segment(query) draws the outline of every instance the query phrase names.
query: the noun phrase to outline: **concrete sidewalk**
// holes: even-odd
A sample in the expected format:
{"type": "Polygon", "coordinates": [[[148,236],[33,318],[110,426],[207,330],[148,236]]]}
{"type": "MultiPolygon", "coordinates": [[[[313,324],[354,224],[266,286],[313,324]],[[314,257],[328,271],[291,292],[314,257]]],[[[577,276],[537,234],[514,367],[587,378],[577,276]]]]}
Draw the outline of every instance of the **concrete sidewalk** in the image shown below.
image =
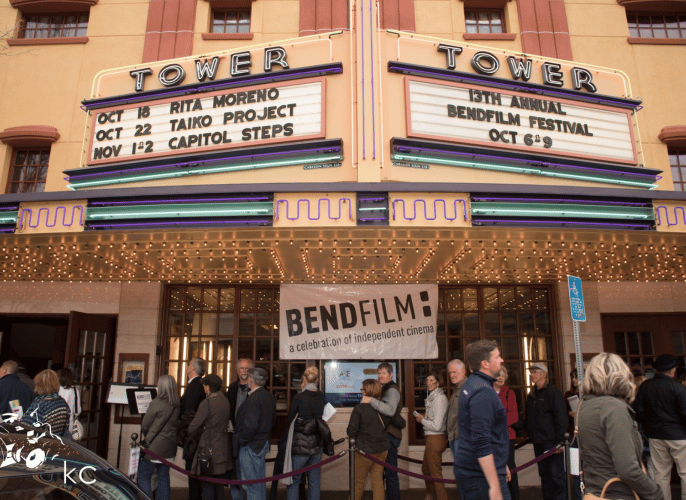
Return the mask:
{"type": "MultiPolygon", "coordinates": [[[[542,500],[541,487],[522,487],[520,490],[520,500],[542,500]]],[[[426,493],[425,489],[412,489],[400,491],[402,500],[424,500],[426,493]]],[[[322,490],[320,497],[327,500],[348,500],[349,496],[348,491],[330,491],[322,490]]],[[[183,488],[172,488],[171,495],[171,500],[187,500],[187,489],[183,488]]],[[[449,497],[456,500],[459,498],[454,486],[449,486],[448,491],[449,497]]],[[[277,500],[286,500],[286,492],[285,488],[279,488],[277,500]]],[[[372,491],[365,491],[362,499],[355,500],[372,500],[372,491]]],[[[225,494],[227,500],[232,500],[227,488],[225,494]]],[[[268,499],[269,497],[269,486],[268,488],[268,499]]]]}

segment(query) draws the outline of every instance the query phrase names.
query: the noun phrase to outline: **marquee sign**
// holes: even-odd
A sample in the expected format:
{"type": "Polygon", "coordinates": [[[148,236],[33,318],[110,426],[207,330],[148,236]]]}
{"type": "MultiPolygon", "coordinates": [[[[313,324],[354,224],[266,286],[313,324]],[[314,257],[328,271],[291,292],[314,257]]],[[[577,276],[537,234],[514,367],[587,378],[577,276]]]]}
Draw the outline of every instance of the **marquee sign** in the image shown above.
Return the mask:
{"type": "Polygon", "coordinates": [[[93,112],[87,164],[93,165],[230,148],[325,137],[325,112],[326,80],[322,78],[310,78],[294,84],[284,82],[196,94],[181,97],[99,109],[93,112]]]}
{"type": "Polygon", "coordinates": [[[427,79],[407,76],[405,81],[407,108],[407,136],[539,153],[543,153],[636,165],[637,157],[630,111],[593,104],[589,104],[527,93],[489,88],[461,83],[445,82],[438,83],[427,79]]]}

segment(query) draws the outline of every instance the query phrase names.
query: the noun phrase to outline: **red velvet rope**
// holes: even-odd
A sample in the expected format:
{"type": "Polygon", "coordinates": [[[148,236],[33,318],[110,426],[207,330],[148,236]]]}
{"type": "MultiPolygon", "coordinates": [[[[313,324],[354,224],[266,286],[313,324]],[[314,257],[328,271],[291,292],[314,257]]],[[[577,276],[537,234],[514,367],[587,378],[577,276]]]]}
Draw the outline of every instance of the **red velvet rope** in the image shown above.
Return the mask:
{"type": "MultiPolygon", "coordinates": [[[[455,484],[455,480],[436,478],[415,473],[401,469],[397,467],[393,466],[359,450],[355,450],[366,458],[394,471],[419,479],[450,484],[455,484]]],[[[549,450],[532,460],[510,471],[511,474],[516,473],[554,454],[560,447],[556,447],[549,450]]],[[[420,464],[424,462],[399,455],[397,458],[420,464]]],[[[450,466],[454,464],[451,462],[449,463],[442,463],[442,465],[450,466]]]]}
{"type": "Polygon", "coordinates": [[[270,482],[301,474],[317,468],[321,467],[342,457],[347,451],[343,451],[318,463],[297,470],[282,474],[265,478],[252,480],[228,480],[196,475],[189,472],[175,464],[168,461],[159,456],[147,449],[142,449],[140,451],[161,462],[165,465],[178,472],[192,478],[207,482],[226,485],[250,485],[270,482]]]}

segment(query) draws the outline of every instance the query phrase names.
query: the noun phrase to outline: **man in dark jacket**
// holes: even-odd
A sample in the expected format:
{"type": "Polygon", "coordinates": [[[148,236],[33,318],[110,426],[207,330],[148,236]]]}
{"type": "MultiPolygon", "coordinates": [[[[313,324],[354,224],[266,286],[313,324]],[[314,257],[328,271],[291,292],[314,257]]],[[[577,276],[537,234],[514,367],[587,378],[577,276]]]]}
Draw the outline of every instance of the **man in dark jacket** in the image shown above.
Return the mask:
{"type": "Polygon", "coordinates": [[[455,459],[455,473],[458,491],[462,500],[511,500],[507,483],[509,472],[507,465],[509,450],[509,438],[507,428],[507,416],[499,396],[492,388],[503,362],[496,343],[489,340],[479,340],[468,345],[465,350],[468,363],[472,373],[462,386],[459,396],[459,416],[458,421],[459,433],[457,451],[455,459]]]}
{"type": "Polygon", "coordinates": [[[33,400],[32,391],[25,383],[21,381],[17,374],[18,368],[18,363],[14,361],[6,361],[0,368],[0,414],[13,413],[12,404],[16,408],[20,406],[22,410],[22,415],[28,408],[33,400]]]}
{"type": "MultiPolygon", "coordinates": [[[[243,358],[238,360],[237,367],[237,380],[231,383],[226,394],[231,406],[230,423],[235,428],[235,418],[238,410],[245,401],[250,390],[248,370],[254,367],[253,359],[243,358]]],[[[231,495],[233,500],[243,500],[243,489],[241,486],[231,485],[230,488],[231,495]]],[[[232,479],[241,480],[240,471],[239,458],[235,456],[235,465],[230,474],[232,479]]],[[[230,436],[232,440],[234,436],[230,436]]]]}
{"type": "MultiPolygon", "coordinates": [[[[250,368],[248,372],[250,376],[249,383],[251,389],[246,400],[241,407],[236,415],[234,431],[234,454],[238,453],[241,478],[245,480],[261,479],[266,477],[265,457],[270,447],[270,435],[276,421],[276,399],[265,387],[267,379],[267,372],[262,368],[250,368]]],[[[244,485],[247,495],[247,500],[264,500],[266,496],[266,483],[244,485]]]]}
{"type": "Polygon", "coordinates": [[[654,479],[663,491],[666,500],[671,500],[671,489],[670,484],[672,463],[676,462],[681,479],[682,495],[686,494],[686,474],[682,471],[686,470],[686,387],[673,379],[679,362],[673,355],[664,354],[657,357],[653,365],[656,374],[653,378],[645,381],[639,388],[635,404],[638,422],[642,425],[649,440],[650,456],[654,469],[654,479]]]}
{"type": "MultiPolygon", "coordinates": [[[[181,418],[188,417],[187,412],[197,412],[199,405],[205,398],[205,392],[201,381],[206,369],[206,363],[204,359],[200,358],[193,358],[189,363],[186,370],[188,381],[188,385],[185,390],[183,395],[180,399],[180,412],[181,418]]],[[[199,500],[201,497],[201,484],[199,480],[189,477],[189,500],[199,500]]],[[[185,469],[191,472],[192,464],[192,457],[191,460],[187,460],[185,464],[185,469]]]]}
{"type": "MultiPolygon", "coordinates": [[[[526,406],[526,428],[528,437],[532,440],[536,457],[562,443],[567,430],[568,418],[564,397],[558,389],[548,383],[548,367],[543,363],[533,363],[529,368],[531,379],[535,386],[527,397],[526,406]]],[[[559,448],[556,453],[538,462],[539,475],[541,480],[543,500],[566,500],[567,495],[563,448],[559,448]]]]}

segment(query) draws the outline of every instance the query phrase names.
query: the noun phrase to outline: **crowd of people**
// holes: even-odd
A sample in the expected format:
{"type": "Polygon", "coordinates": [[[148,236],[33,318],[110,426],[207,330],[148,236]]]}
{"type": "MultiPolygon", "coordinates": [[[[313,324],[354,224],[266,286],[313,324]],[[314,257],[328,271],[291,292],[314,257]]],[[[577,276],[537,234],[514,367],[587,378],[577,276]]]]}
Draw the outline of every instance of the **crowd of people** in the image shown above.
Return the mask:
{"type": "MultiPolygon", "coordinates": [[[[679,360],[670,354],[655,358],[653,379],[635,378],[626,363],[616,354],[602,353],[591,359],[582,381],[573,369],[570,388],[564,395],[549,382],[547,364],[538,362],[528,367],[533,386],[526,399],[525,429],[535,451],[544,500],[567,499],[567,479],[562,444],[566,433],[577,436],[572,445],[579,450],[582,474],[573,487],[577,500],[581,500],[581,483],[585,484],[585,493],[615,499],[671,500],[670,477],[674,463],[682,481],[682,500],[686,500],[686,384],[674,380],[679,360]],[[647,458],[648,473],[643,465],[647,458]]],[[[188,500],[224,500],[224,485],[198,480],[196,475],[224,479],[253,480],[266,478],[266,457],[276,419],[276,398],[265,388],[268,373],[248,359],[239,359],[236,379],[223,394],[223,380],[215,374],[206,374],[206,361],[194,357],[186,367],[187,387],[180,399],[176,380],[170,374],[159,377],[156,396],[142,419],[140,444],[149,451],[142,456],[137,473],[140,487],[152,497],[152,475],[157,473],[157,500],[170,499],[169,467],[162,460],[174,460],[181,445],[186,469],[194,475],[188,477],[188,500]]],[[[456,358],[448,363],[447,371],[452,390],[449,398],[444,392],[442,371],[431,371],[425,378],[427,393],[424,413],[413,412],[417,423],[423,428],[425,444],[421,473],[428,478],[443,479],[443,451],[451,449],[456,486],[462,500],[518,500],[519,492],[514,457],[517,427],[522,427],[515,393],[505,385],[508,374],[495,341],[479,340],[465,347],[466,363],[456,358]]],[[[401,415],[401,392],[389,363],[379,364],[376,378],[362,381],[361,401],[352,411],[346,433],[360,453],[355,454],[355,498],[360,499],[369,476],[374,500],[396,500],[401,498],[397,468],[398,452],[406,422],[401,415]]],[[[0,366],[0,410],[30,425],[48,425],[54,435],[70,437],[82,408],[76,387],[71,369],[43,370],[32,379],[22,375],[21,364],[8,360],[0,366]]],[[[320,373],[311,365],[302,375],[301,391],[294,397],[288,415],[288,430],[279,442],[274,474],[299,470],[321,462],[323,452],[333,448],[330,431],[323,417],[327,400],[319,388],[320,373]]],[[[266,482],[230,487],[232,500],[264,500],[267,496],[266,482]]],[[[307,500],[320,499],[321,468],[315,467],[307,473],[307,500]]],[[[426,479],[426,500],[448,500],[448,491],[444,483],[426,479]]],[[[297,500],[305,475],[299,473],[285,480],[287,500],[297,500]]],[[[277,494],[272,484],[272,500],[277,494]]]]}

